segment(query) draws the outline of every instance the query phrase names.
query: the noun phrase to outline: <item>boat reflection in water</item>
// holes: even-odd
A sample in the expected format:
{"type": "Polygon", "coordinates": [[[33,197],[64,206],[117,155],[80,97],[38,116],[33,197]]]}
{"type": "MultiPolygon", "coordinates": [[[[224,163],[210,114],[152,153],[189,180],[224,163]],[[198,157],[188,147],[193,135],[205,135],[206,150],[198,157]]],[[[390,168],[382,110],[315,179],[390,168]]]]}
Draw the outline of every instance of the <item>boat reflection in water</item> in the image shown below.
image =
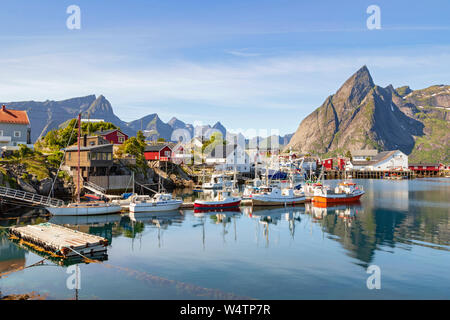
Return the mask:
{"type": "Polygon", "coordinates": [[[293,207],[289,206],[289,207],[266,209],[255,207],[248,207],[244,209],[244,214],[258,222],[256,226],[257,242],[258,242],[259,229],[259,225],[263,225],[263,235],[265,239],[267,248],[269,245],[269,235],[270,225],[277,225],[279,221],[283,220],[288,221],[289,225],[289,231],[292,238],[294,240],[295,232],[295,228],[296,224],[301,222],[301,215],[305,213],[305,207],[302,206],[298,207],[293,207]]]}
{"type": "Polygon", "coordinates": [[[336,217],[348,222],[349,226],[351,225],[351,221],[355,219],[356,215],[363,210],[361,203],[359,201],[354,203],[342,204],[333,204],[333,205],[322,203],[310,203],[305,205],[306,213],[310,213],[314,220],[322,220],[328,215],[336,215],[336,217]]]}
{"type": "Polygon", "coordinates": [[[241,216],[242,214],[240,207],[234,207],[236,208],[222,209],[213,209],[209,210],[199,209],[195,209],[193,212],[194,216],[200,219],[200,222],[193,225],[194,228],[201,226],[202,228],[202,238],[203,250],[205,250],[205,236],[206,238],[205,225],[206,219],[209,217],[212,224],[222,224],[223,227],[222,234],[224,244],[226,241],[225,235],[228,234],[227,227],[233,220],[234,236],[234,240],[237,241],[236,222],[236,218],[241,216]]]}

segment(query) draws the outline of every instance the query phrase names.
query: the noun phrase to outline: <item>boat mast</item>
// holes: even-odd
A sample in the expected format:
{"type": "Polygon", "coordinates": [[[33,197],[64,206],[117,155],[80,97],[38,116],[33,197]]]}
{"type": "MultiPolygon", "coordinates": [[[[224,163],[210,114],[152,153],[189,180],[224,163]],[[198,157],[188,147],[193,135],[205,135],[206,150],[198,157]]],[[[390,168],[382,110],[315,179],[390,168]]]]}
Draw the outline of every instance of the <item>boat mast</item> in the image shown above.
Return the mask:
{"type": "Polygon", "coordinates": [[[78,157],[77,176],[77,203],[80,203],[80,147],[81,125],[81,113],[79,113],[78,118],[78,157]]]}

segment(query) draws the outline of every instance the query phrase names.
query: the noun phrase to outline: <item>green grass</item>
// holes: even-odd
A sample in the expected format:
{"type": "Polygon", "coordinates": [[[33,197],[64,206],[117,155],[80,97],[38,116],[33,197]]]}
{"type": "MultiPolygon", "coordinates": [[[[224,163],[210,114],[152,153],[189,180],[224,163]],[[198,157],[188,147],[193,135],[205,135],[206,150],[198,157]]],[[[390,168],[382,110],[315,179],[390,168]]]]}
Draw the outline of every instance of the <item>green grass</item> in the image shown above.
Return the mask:
{"type": "Polygon", "coordinates": [[[450,163],[450,123],[444,120],[426,117],[423,121],[425,125],[426,134],[423,136],[416,139],[414,148],[409,158],[409,162],[430,162],[434,163],[437,162],[450,163]]]}

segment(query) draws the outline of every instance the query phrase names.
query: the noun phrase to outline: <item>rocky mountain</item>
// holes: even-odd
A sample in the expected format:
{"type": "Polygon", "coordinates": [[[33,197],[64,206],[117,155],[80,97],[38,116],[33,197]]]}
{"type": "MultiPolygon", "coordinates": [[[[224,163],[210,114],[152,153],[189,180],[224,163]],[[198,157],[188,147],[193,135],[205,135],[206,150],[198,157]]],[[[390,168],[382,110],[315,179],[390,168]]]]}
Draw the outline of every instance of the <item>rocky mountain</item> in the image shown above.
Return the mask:
{"type": "MultiPolygon", "coordinates": [[[[107,122],[110,122],[117,126],[125,133],[130,136],[135,136],[137,132],[142,129],[149,140],[156,140],[163,137],[166,141],[171,141],[175,130],[183,129],[188,133],[188,137],[199,136],[209,138],[209,135],[214,132],[220,132],[226,138],[227,130],[220,122],[216,122],[213,126],[207,125],[197,126],[194,128],[193,124],[188,124],[174,117],[170,121],[166,123],[159,118],[158,114],[154,113],[134,121],[128,123],[123,121],[115,114],[110,102],[102,95],[97,97],[93,95],[58,101],[52,101],[48,100],[43,102],[30,101],[16,102],[7,102],[3,104],[12,109],[21,110],[26,110],[30,119],[32,127],[32,141],[38,140],[40,136],[45,136],[49,131],[65,125],[72,119],[77,117],[81,111],[83,119],[102,119],[107,122]]],[[[286,137],[279,137],[281,144],[286,144],[286,137]]]]}
{"type": "Polygon", "coordinates": [[[450,161],[449,145],[450,141],[450,87],[442,85],[414,91],[406,86],[395,89],[390,85],[385,88],[375,85],[367,67],[363,66],[342,85],[336,93],[326,98],[323,104],[304,119],[299,126],[286,148],[292,148],[304,153],[316,153],[326,155],[344,154],[348,150],[368,149],[389,150],[398,149],[410,155],[410,161],[450,161]]]}

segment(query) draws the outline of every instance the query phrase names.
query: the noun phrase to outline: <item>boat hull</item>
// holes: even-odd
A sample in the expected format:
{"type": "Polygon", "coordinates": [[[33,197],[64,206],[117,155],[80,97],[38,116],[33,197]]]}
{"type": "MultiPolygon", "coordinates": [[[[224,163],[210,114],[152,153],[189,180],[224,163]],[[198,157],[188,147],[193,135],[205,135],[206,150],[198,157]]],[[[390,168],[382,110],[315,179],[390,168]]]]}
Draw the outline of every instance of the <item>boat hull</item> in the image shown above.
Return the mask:
{"type": "Polygon", "coordinates": [[[110,205],[108,206],[100,206],[96,207],[92,206],[68,207],[61,207],[57,208],[49,207],[45,208],[53,215],[58,216],[84,216],[93,215],[112,214],[121,212],[121,207],[118,205],[110,205]]]}
{"type": "Polygon", "coordinates": [[[302,204],[306,202],[306,197],[302,197],[290,199],[265,199],[257,197],[253,197],[252,200],[252,205],[255,206],[278,206],[293,205],[302,204]]]}
{"type": "Polygon", "coordinates": [[[130,212],[134,213],[139,212],[150,212],[167,211],[171,211],[179,209],[182,203],[182,201],[175,201],[177,202],[160,204],[154,203],[131,203],[129,207],[130,212]]]}
{"type": "Polygon", "coordinates": [[[219,201],[198,201],[194,202],[194,208],[198,210],[205,210],[222,209],[239,207],[241,202],[241,198],[236,200],[226,201],[227,202],[219,201]]]}
{"type": "Polygon", "coordinates": [[[327,196],[314,196],[313,198],[313,202],[318,203],[344,203],[355,202],[359,201],[361,197],[364,194],[358,194],[360,195],[352,196],[341,197],[327,196]]]}

